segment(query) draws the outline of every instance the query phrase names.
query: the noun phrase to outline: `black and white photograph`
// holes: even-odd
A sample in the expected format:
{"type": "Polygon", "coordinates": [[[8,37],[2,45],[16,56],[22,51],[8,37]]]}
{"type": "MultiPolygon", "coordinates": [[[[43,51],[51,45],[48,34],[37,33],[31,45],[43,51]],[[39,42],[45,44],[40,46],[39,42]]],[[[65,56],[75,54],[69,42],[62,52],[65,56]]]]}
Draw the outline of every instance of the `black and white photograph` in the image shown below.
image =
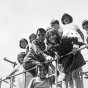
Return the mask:
{"type": "Polygon", "coordinates": [[[0,47],[0,88],[88,88],[88,10],[88,0],[0,0],[0,42],[1,40],[0,47]]]}

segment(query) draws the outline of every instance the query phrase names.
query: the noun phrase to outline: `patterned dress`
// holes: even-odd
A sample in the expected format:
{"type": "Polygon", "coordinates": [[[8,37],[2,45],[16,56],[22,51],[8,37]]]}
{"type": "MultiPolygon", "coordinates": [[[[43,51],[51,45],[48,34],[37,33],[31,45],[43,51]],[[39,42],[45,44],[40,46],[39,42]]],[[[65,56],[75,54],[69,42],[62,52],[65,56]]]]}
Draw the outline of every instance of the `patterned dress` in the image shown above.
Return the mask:
{"type": "Polygon", "coordinates": [[[61,56],[63,56],[63,57],[59,59],[59,63],[62,64],[63,68],[64,68],[64,72],[66,73],[71,72],[74,70],[75,70],[84,65],[85,65],[85,62],[83,57],[81,53],[78,51],[75,55],[71,54],[67,56],[65,55],[72,51],[73,47],[74,44],[79,45],[77,44],[81,44],[79,43],[77,38],[73,37],[69,38],[71,37],[67,38],[69,37],[63,37],[60,42],[60,44],[59,42],[56,46],[52,44],[52,47],[51,48],[47,48],[49,49],[47,50],[52,57],[56,56],[55,55],[54,51],[55,52],[59,52],[57,53],[61,56]]]}

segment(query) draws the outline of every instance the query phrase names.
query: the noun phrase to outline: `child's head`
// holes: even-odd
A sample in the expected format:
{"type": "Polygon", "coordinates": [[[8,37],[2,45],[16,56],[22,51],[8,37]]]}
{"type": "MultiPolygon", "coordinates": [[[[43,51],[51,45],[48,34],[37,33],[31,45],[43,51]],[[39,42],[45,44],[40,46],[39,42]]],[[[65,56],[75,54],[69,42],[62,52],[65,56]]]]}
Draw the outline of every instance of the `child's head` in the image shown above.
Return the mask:
{"type": "Polygon", "coordinates": [[[74,22],[73,21],[73,20],[72,16],[66,13],[64,13],[61,19],[61,20],[64,25],[67,24],[74,22]]]}
{"type": "Polygon", "coordinates": [[[82,28],[86,30],[87,32],[88,30],[88,20],[84,20],[82,23],[82,28]]]}
{"type": "Polygon", "coordinates": [[[26,55],[26,53],[24,52],[20,52],[22,53],[18,54],[17,59],[20,64],[23,64],[23,61],[26,55]]]}
{"type": "Polygon", "coordinates": [[[50,24],[51,26],[54,30],[58,30],[60,27],[59,22],[60,21],[56,20],[53,19],[50,24]]]}
{"type": "Polygon", "coordinates": [[[37,65],[37,70],[36,68],[37,74],[41,79],[42,79],[46,78],[47,73],[48,75],[48,70],[49,68],[47,64],[46,63],[42,63],[42,64],[37,65]]]}
{"type": "Polygon", "coordinates": [[[19,44],[20,48],[25,49],[28,44],[28,41],[24,38],[22,38],[19,42],[19,44]]]}
{"type": "Polygon", "coordinates": [[[32,43],[32,41],[36,39],[36,36],[33,32],[29,37],[30,43],[32,43]]]}
{"type": "Polygon", "coordinates": [[[54,43],[59,43],[59,41],[61,37],[60,37],[58,32],[56,30],[52,30],[46,33],[46,37],[47,43],[56,44],[54,43]]]}
{"type": "Polygon", "coordinates": [[[40,27],[37,31],[36,35],[38,40],[41,42],[44,42],[46,33],[45,29],[41,28],[40,27]]]}

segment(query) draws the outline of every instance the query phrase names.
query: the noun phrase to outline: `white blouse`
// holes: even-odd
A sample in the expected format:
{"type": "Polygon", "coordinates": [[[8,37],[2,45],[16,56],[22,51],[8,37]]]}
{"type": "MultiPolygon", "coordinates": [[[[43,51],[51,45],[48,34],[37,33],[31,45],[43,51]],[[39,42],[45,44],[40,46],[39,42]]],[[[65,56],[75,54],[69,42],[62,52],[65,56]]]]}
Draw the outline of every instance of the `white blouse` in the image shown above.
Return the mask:
{"type": "Polygon", "coordinates": [[[83,42],[83,41],[80,35],[77,31],[77,29],[78,29],[80,28],[76,25],[72,23],[68,24],[63,26],[63,36],[72,37],[77,37],[79,42],[83,42]]]}

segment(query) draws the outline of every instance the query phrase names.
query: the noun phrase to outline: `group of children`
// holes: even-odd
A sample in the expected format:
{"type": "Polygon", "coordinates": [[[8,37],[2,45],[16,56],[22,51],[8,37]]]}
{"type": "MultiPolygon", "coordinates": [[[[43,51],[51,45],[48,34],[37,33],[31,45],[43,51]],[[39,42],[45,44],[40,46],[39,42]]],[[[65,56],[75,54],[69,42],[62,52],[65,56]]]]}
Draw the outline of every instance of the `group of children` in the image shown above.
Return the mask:
{"type": "MultiPolygon", "coordinates": [[[[24,38],[20,40],[19,45],[20,43],[20,48],[27,50],[23,53],[18,54],[18,61],[20,64],[21,67],[22,65],[23,70],[28,70],[34,67],[36,67],[35,68],[26,73],[25,77],[24,78],[25,81],[21,82],[21,85],[23,85],[23,86],[18,86],[18,88],[52,88],[52,84],[56,83],[55,82],[55,76],[51,74],[52,75],[47,76],[48,72],[49,74],[50,67],[53,71],[54,74],[55,72],[55,66],[51,63],[53,62],[48,62],[47,57],[50,56],[50,58],[57,59],[58,61],[58,67],[57,72],[59,77],[60,74],[62,77],[62,88],[68,88],[68,82],[70,77],[72,78],[73,82],[74,88],[78,88],[79,84],[78,77],[78,69],[82,67],[82,66],[86,64],[84,59],[80,51],[77,51],[77,49],[81,47],[81,46],[85,44],[85,40],[87,45],[88,41],[88,22],[87,20],[83,21],[82,26],[86,31],[86,40],[84,35],[78,27],[78,26],[73,24],[73,17],[66,13],[62,16],[61,21],[64,26],[63,25],[63,29],[60,25],[59,21],[57,20],[52,20],[50,24],[51,26],[46,30],[43,28],[39,28],[35,35],[34,33],[29,36],[30,44],[31,44],[29,47],[28,42],[25,38],[24,40],[24,38]],[[27,81],[28,77],[27,78],[27,73],[32,76],[31,77],[30,80],[27,81]],[[66,54],[70,53],[71,51],[71,54],[69,55],[66,54]],[[25,86],[25,84],[26,84],[28,85],[25,86]]],[[[19,70],[20,69],[15,69],[15,71],[13,73],[19,70]]],[[[11,76],[12,74],[8,75],[11,76]]],[[[22,77],[19,78],[22,79],[22,77]]],[[[22,81],[21,79],[20,81],[22,81]]],[[[18,84],[20,84],[19,82],[18,84]]]]}

